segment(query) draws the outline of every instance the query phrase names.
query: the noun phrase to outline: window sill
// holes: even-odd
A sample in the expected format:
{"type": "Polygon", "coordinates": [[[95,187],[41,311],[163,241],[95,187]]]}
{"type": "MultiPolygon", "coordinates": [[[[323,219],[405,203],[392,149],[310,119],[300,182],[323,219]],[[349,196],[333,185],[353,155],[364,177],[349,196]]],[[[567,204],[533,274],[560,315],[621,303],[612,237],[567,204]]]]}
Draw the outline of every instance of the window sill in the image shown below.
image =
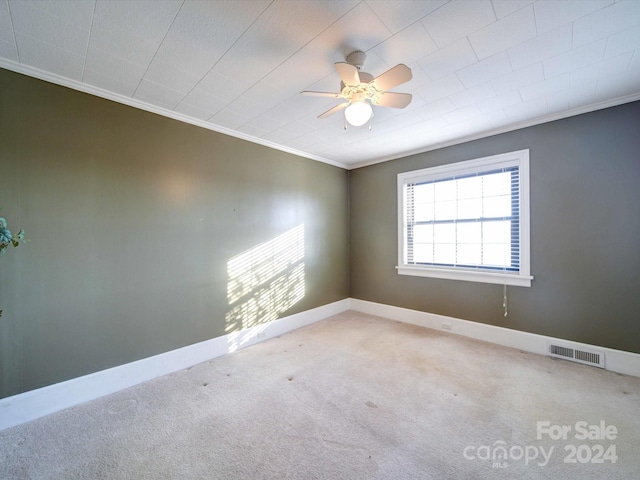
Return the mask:
{"type": "Polygon", "coordinates": [[[476,271],[435,267],[415,266],[405,266],[396,267],[398,274],[416,276],[455,280],[467,281],[526,287],[531,287],[532,276],[525,275],[495,272],[476,271]]]}

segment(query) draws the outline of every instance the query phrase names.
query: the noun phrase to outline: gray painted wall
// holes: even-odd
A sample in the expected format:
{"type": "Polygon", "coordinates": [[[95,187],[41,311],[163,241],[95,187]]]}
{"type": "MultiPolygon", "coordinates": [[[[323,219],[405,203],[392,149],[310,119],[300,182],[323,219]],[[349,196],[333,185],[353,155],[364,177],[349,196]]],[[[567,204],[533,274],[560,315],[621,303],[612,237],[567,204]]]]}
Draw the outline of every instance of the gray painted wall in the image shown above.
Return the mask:
{"type": "MultiPolygon", "coordinates": [[[[0,69],[0,206],[12,229],[25,228],[29,242],[0,256],[0,306],[5,312],[0,321],[0,397],[9,396],[219,336],[242,327],[242,320],[252,323],[251,309],[258,298],[272,300],[270,305],[260,305],[259,318],[282,317],[348,297],[348,173],[342,169],[298,157],[0,69]],[[304,249],[304,257],[282,271],[247,277],[254,284],[238,299],[229,300],[227,261],[304,224],[304,239],[289,239],[304,249]],[[304,263],[304,298],[295,301],[301,282],[298,268],[304,263]]],[[[261,263],[253,262],[254,272],[273,260],[261,253],[261,263]]]]}
{"type": "Polygon", "coordinates": [[[0,206],[12,229],[25,228],[29,242],[0,258],[0,307],[6,312],[0,320],[0,397],[12,395],[219,336],[242,327],[237,306],[250,307],[259,295],[270,294],[277,306],[265,314],[284,316],[352,296],[357,298],[640,353],[640,256],[637,252],[640,235],[640,139],[638,133],[640,106],[638,102],[347,172],[335,168],[6,71],[0,69],[0,206]],[[502,286],[396,275],[396,176],[399,172],[522,149],[531,150],[532,288],[509,287],[509,317],[502,317],[502,286]],[[304,225],[304,258],[272,278],[264,278],[238,300],[229,301],[228,261],[299,226],[304,225]],[[290,304],[299,282],[293,271],[304,262],[304,298],[290,304]]]}
{"type": "Polygon", "coordinates": [[[351,297],[464,319],[530,332],[640,353],[640,102],[624,105],[354,170],[350,172],[351,264],[351,297]],[[526,148],[530,149],[531,191],[531,271],[535,278],[530,288],[509,287],[509,316],[504,318],[502,306],[502,286],[397,275],[397,220],[396,175],[401,172],[492,155],[526,148]]]}

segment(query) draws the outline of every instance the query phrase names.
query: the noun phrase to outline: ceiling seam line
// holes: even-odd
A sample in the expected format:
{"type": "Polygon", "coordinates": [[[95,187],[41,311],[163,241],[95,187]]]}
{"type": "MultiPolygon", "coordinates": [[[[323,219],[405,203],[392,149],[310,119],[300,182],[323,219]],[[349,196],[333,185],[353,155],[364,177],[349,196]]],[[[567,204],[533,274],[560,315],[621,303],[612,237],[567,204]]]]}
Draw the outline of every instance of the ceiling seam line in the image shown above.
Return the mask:
{"type": "MultiPolygon", "coordinates": [[[[54,44],[31,35],[26,34],[22,33],[23,36],[33,40],[38,43],[49,46],[59,51],[67,53],[76,57],[82,57],[82,55],[78,54],[54,44]]],[[[20,60],[19,63],[21,65],[32,66],[28,64],[23,64],[20,60]]],[[[72,77],[64,77],[69,79],[72,77]]],[[[16,44],[16,51],[17,49],[17,42],[16,44]]],[[[1,58],[7,58],[5,57],[0,57],[1,58]]],[[[37,68],[39,67],[34,67],[37,68]]],[[[75,80],[78,81],[80,80],[75,80]]]]}
{"type": "Polygon", "coordinates": [[[89,47],[90,47],[93,29],[93,27],[95,16],[97,1],[94,1],[93,9],[91,19],[91,23],[89,31],[89,36],[87,44],[87,48],[85,49],[85,53],[82,70],[81,81],[84,82],[84,77],[86,68],[86,64],[88,56],[89,47]]]}
{"type": "Polygon", "coordinates": [[[9,14],[14,42],[16,48],[16,52],[18,60],[18,63],[21,63],[20,54],[18,46],[18,42],[17,42],[15,25],[14,25],[12,12],[11,10],[11,6],[8,0],[5,0],[9,14]]]}
{"type": "MultiPolygon", "coordinates": [[[[390,34],[390,36],[389,37],[370,48],[368,51],[371,50],[390,38],[391,37],[407,28],[408,28],[408,26],[398,32],[394,33],[391,30],[391,29],[377,13],[369,4],[368,0],[364,0],[365,5],[371,10],[373,14],[387,29],[390,34]]],[[[418,21],[412,23],[411,26],[415,23],[420,20],[416,20],[418,21]]]]}
{"type": "MultiPolygon", "coordinates": [[[[182,103],[187,96],[194,90],[195,90],[202,81],[215,67],[240,40],[249,30],[263,15],[273,4],[275,0],[272,0],[254,20],[247,27],[242,33],[225,51],[214,63],[210,68],[196,83],[189,91],[185,93],[183,99],[178,104],[182,103]]],[[[231,103],[230,101],[229,103],[217,111],[212,115],[208,119],[212,118],[214,116],[231,103]]]]}
{"type": "Polygon", "coordinates": [[[491,3],[491,4],[494,15],[496,19],[496,21],[499,20],[499,17],[496,11],[495,6],[492,0],[491,3]]]}
{"type": "Polygon", "coordinates": [[[149,70],[149,69],[162,45],[166,39],[168,34],[176,20],[180,12],[184,5],[186,0],[183,0],[172,21],[159,44],[151,59],[139,81],[131,96],[133,99],[141,84],[149,70]]]}

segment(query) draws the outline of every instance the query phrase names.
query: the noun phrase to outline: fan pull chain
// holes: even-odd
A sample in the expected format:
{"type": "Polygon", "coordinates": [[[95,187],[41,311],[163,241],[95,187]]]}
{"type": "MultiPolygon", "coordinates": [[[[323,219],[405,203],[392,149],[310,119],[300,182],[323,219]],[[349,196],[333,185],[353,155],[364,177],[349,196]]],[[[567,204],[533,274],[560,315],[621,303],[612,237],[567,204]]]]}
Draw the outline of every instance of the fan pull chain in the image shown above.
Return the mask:
{"type": "Polygon", "coordinates": [[[504,284],[503,289],[503,303],[504,313],[504,317],[507,317],[508,315],[507,302],[507,286],[508,285],[504,284]]]}

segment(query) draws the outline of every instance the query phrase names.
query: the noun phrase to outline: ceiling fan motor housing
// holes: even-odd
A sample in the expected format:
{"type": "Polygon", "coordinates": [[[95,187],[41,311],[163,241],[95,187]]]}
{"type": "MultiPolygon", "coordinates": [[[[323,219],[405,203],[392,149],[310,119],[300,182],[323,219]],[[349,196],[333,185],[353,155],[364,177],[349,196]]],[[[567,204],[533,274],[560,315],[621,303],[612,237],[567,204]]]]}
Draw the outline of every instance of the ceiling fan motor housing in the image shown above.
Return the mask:
{"type": "Polygon", "coordinates": [[[355,51],[347,55],[346,59],[347,63],[354,65],[359,71],[362,67],[366,59],[366,54],[361,51],[355,51]]]}
{"type": "MultiPolygon", "coordinates": [[[[361,84],[367,84],[373,80],[374,79],[373,75],[370,74],[365,72],[358,72],[361,84]]],[[[341,81],[340,84],[340,92],[341,90],[342,92],[345,87],[345,85],[343,81],[341,81]]]]}

